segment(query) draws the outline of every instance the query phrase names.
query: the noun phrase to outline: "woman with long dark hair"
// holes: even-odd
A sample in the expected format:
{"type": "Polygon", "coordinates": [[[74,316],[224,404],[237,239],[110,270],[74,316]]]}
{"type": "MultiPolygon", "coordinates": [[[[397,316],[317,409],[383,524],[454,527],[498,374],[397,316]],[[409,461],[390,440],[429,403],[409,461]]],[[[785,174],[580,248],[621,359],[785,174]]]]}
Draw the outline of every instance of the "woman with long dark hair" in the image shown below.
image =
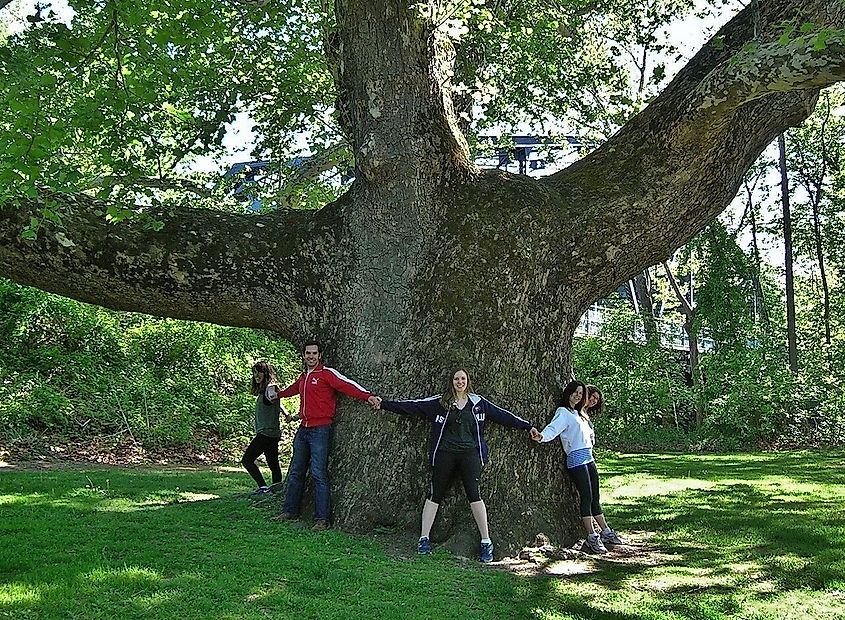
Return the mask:
{"type": "Polygon", "coordinates": [[[550,423],[539,433],[532,433],[532,438],[538,442],[549,442],[559,436],[566,458],[567,470],[578,491],[580,502],[580,513],[587,536],[581,550],[593,553],[607,553],[606,544],[616,545],[625,543],[607,524],[600,503],[599,477],[592,451],[595,441],[595,435],[592,423],[586,411],[590,408],[599,411],[604,399],[596,387],[591,397],[587,386],[578,381],[573,381],[566,386],[556,404],[556,410],[550,423]]]}
{"type": "MultiPolygon", "coordinates": [[[[270,492],[263,475],[256,463],[257,458],[264,453],[267,464],[271,471],[273,485],[283,481],[279,460],[278,444],[281,437],[280,416],[284,410],[277,398],[274,400],[277,381],[275,370],[272,365],[265,361],[259,361],[252,366],[251,394],[256,397],[255,408],[255,435],[244,453],[241,462],[258,486],[250,495],[257,496],[270,492]]],[[[287,420],[287,412],[283,413],[287,420]]]]}
{"type": "Polygon", "coordinates": [[[483,563],[493,560],[493,544],[489,536],[486,506],[481,496],[480,485],[481,470],[488,459],[488,448],[483,435],[486,422],[492,421],[509,426],[538,433],[531,423],[473,393],[468,373],[462,367],[451,374],[443,394],[417,400],[381,401],[380,408],[392,412],[425,417],[432,422],[432,436],[429,461],[432,468],[431,486],[423,507],[418,554],[431,554],[429,535],[440,504],[451,486],[454,477],[460,477],[481,537],[480,558],[483,563]]]}

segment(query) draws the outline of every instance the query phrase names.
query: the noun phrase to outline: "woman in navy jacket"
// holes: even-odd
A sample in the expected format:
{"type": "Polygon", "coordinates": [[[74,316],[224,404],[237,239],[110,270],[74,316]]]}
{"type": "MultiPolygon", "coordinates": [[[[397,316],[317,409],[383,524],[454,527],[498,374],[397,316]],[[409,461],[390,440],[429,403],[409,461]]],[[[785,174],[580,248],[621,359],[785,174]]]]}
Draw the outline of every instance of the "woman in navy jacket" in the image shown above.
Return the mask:
{"type": "Polygon", "coordinates": [[[524,430],[536,432],[531,423],[473,393],[471,384],[466,370],[458,369],[453,374],[445,392],[441,395],[417,400],[381,401],[380,408],[392,412],[425,417],[432,422],[432,437],[429,460],[432,467],[432,480],[429,493],[423,508],[421,534],[418,545],[418,554],[431,553],[429,535],[441,501],[447,493],[456,474],[461,477],[472,512],[481,536],[481,562],[491,562],[493,555],[493,544],[489,537],[486,506],[481,497],[479,484],[481,468],[488,460],[488,449],[483,434],[486,422],[490,421],[524,430]]]}

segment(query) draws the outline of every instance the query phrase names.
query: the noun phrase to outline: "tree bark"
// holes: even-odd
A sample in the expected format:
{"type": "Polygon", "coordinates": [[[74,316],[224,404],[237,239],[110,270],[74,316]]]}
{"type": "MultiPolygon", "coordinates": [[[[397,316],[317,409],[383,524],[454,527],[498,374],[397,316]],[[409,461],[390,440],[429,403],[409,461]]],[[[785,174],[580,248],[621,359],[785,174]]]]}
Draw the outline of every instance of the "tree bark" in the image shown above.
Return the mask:
{"type": "MultiPolygon", "coordinates": [[[[805,54],[780,72],[772,63],[772,48],[761,50],[764,84],[749,90],[730,61],[754,35],[748,9],[739,14],[682,71],[662,94],[595,153],[544,180],[473,168],[450,101],[451,48],[432,24],[402,2],[383,0],[338,0],[332,49],[336,49],[341,121],[353,147],[358,178],[346,195],[318,212],[239,216],[193,211],[158,215],[165,228],[157,232],[139,221],[115,227],[90,214],[89,199],[46,194],[0,210],[0,273],[26,284],[113,308],[270,329],[294,340],[317,334],[323,341],[328,363],[385,397],[413,397],[440,393],[453,366],[466,367],[478,392],[542,426],[551,416],[553,395],[571,378],[570,344],[579,317],[594,300],[668,255],[715,217],[733,198],[746,170],[773,137],[810,114],[820,87],[841,79],[834,45],[826,56],[805,54]],[[44,222],[34,242],[18,236],[33,216],[38,221],[47,202],[64,219],[62,230],[44,222]],[[803,74],[787,84],[782,74],[803,74]]],[[[341,398],[332,461],[335,522],[344,529],[365,530],[377,524],[417,527],[428,475],[425,459],[429,430],[424,422],[369,411],[358,403],[341,398]]],[[[581,530],[572,487],[566,478],[560,445],[536,447],[524,433],[494,427],[490,432],[491,460],[481,480],[498,552],[514,551],[541,530],[560,543],[571,543],[581,530]]],[[[820,1],[773,0],[760,6],[764,41],[778,38],[778,24],[797,15],[821,27],[843,25],[843,7],[820,1]]],[[[468,554],[478,539],[468,508],[460,493],[443,507],[434,535],[468,554]]]]}
{"type": "Polygon", "coordinates": [[[779,165],[781,177],[781,196],[783,220],[784,248],[787,323],[788,362],[791,372],[797,376],[798,370],[797,337],[794,286],[792,231],[789,186],[786,158],[785,136],[781,133],[778,137],[779,157],[779,165]]]}
{"type": "Polygon", "coordinates": [[[654,310],[650,273],[648,267],[633,277],[631,281],[633,290],[637,303],[637,308],[643,321],[646,341],[659,347],[659,335],[654,310]]]}
{"type": "MultiPolygon", "coordinates": [[[[667,262],[663,261],[663,266],[672,289],[675,294],[685,319],[684,330],[687,335],[689,347],[690,372],[695,400],[696,428],[700,428],[703,422],[704,409],[700,394],[702,385],[701,368],[700,370],[698,341],[699,337],[698,325],[696,321],[697,307],[693,306],[681,290],[679,285],[667,262]]],[[[692,277],[689,284],[692,291],[692,277]]]]}

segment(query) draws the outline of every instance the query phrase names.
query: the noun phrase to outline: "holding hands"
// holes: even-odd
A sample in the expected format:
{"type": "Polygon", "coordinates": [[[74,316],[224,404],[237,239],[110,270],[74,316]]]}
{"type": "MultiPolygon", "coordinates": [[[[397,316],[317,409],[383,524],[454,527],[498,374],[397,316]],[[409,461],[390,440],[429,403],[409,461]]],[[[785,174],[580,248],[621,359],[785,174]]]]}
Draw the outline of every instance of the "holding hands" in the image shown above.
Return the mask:
{"type": "Polygon", "coordinates": [[[367,401],[372,407],[374,411],[379,410],[381,405],[382,400],[380,397],[373,395],[368,398],[367,401]]]}
{"type": "Polygon", "coordinates": [[[539,443],[542,442],[542,434],[534,427],[532,427],[529,432],[530,434],[530,438],[534,441],[539,443]]]}

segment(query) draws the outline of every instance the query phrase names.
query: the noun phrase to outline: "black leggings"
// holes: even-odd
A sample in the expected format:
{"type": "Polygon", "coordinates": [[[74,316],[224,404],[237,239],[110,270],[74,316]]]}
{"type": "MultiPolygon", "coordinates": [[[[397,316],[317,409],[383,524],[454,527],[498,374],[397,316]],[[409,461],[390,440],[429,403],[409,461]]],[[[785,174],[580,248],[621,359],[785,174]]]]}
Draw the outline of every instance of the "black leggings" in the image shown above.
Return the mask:
{"type": "Polygon", "coordinates": [[[275,484],[283,480],[279,460],[278,444],[281,439],[258,434],[252,439],[242,458],[241,463],[259,486],[266,486],[266,482],[259,468],[254,461],[263,453],[272,474],[272,483],[275,484]]]}
{"type": "Polygon", "coordinates": [[[452,485],[453,478],[457,472],[460,476],[469,502],[481,501],[480,488],[481,461],[478,451],[474,449],[462,452],[454,452],[438,451],[435,457],[435,461],[432,470],[432,479],[429,498],[432,502],[440,504],[452,485]]]}
{"type": "Polygon", "coordinates": [[[603,514],[600,503],[599,482],[599,477],[595,462],[594,460],[589,463],[568,469],[569,474],[578,491],[580,500],[580,511],[581,517],[589,517],[603,514]]]}

